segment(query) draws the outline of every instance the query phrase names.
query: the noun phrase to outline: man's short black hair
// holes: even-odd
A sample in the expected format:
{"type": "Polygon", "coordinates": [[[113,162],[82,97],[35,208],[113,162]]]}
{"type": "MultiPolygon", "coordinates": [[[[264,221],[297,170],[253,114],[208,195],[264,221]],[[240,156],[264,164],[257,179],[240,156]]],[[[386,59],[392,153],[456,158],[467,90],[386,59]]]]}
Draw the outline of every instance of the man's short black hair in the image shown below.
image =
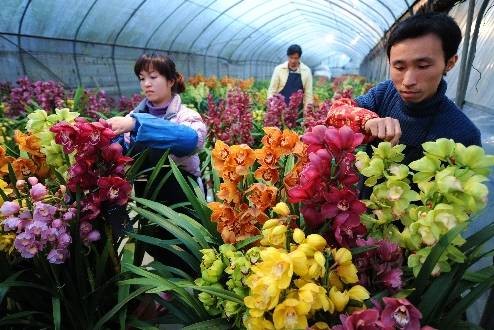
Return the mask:
{"type": "Polygon", "coordinates": [[[390,51],[392,46],[406,39],[415,38],[430,34],[436,35],[442,41],[442,47],[445,58],[445,62],[456,54],[462,37],[461,31],[458,25],[453,18],[443,13],[428,12],[430,13],[419,13],[412,16],[397,24],[390,33],[387,44],[387,56],[390,57],[390,51]]]}
{"type": "Polygon", "coordinates": [[[300,46],[296,44],[292,44],[294,45],[290,45],[287,50],[287,56],[290,56],[294,54],[298,53],[299,56],[303,55],[302,54],[302,50],[300,46]]]}

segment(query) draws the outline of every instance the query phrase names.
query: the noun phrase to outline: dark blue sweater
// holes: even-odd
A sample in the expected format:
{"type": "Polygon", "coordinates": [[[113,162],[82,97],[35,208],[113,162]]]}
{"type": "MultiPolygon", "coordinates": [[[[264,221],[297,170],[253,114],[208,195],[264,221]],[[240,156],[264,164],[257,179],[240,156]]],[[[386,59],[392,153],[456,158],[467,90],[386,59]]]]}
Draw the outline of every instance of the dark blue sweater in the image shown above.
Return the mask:
{"type": "Polygon", "coordinates": [[[391,80],[387,80],[370,89],[368,93],[355,99],[360,107],[373,111],[381,117],[391,117],[399,120],[402,132],[399,143],[406,145],[404,163],[407,164],[422,157],[421,144],[428,141],[433,141],[439,138],[448,138],[465,145],[481,145],[480,131],[469,119],[445,94],[447,87],[446,81],[442,80],[435,96],[428,100],[418,103],[407,103],[403,101],[391,80]]]}

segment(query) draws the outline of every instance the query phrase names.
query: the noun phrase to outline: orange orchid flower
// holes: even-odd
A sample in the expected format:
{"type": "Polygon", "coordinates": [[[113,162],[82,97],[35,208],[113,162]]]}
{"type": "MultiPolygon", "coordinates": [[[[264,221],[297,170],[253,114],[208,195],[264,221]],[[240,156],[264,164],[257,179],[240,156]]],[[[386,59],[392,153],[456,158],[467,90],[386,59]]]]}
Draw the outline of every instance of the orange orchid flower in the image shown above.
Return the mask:
{"type": "Polygon", "coordinates": [[[299,140],[299,135],[293,131],[286,128],[283,132],[282,137],[280,143],[280,147],[282,154],[282,155],[286,155],[292,152],[292,151],[296,145],[299,140]]]}
{"type": "Polygon", "coordinates": [[[226,162],[230,166],[234,166],[236,173],[243,176],[249,174],[250,168],[254,163],[256,159],[255,153],[249,146],[245,144],[240,145],[234,145],[230,147],[230,154],[226,162]]]}
{"type": "Polygon", "coordinates": [[[265,145],[275,148],[279,146],[281,141],[282,135],[282,134],[281,130],[277,127],[264,127],[263,129],[265,133],[264,137],[262,139],[262,144],[265,145]]]}
{"type": "Polygon", "coordinates": [[[221,171],[223,170],[223,167],[225,162],[230,154],[230,148],[227,144],[220,140],[216,140],[214,148],[212,151],[212,155],[213,165],[216,170],[221,171]]]}
{"type": "Polygon", "coordinates": [[[40,157],[44,156],[45,155],[41,153],[40,148],[41,148],[39,139],[36,135],[25,134],[18,130],[15,130],[14,134],[14,138],[15,142],[19,145],[19,149],[22,151],[25,151],[30,154],[33,155],[40,157]]]}
{"type": "Polygon", "coordinates": [[[278,190],[275,186],[268,186],[262,183],[255,183],[247,190],[244,192],[248,195],[247,199],[257,208],[261,211],[263,211],[269,207],[273,206],[276,202],[276,198],[278,190]]]}
{"type": "Polygon", "coordinates": [[[270,146],[263,146],[263,148],[255,150],[256,157],[261,165],[263,166],[267,166],[275,168],[276,167],[279,160],[280,155],[278,151],[269,147],[270,146]]]}
{"type": "Polygon", "coordinates": [[[240,201],[241,196],[240,192],[237,188],[237,184],[230,182],[225,182],[220,184],[219,191],[217,195],[217,197],[226,202],[231,203],[238,204],[240,201]]]}
{"type": "Polygon", "coordinates": [[[19,158],[14,160],[12,165],[17,178],[20,179],[35,175],[37,169],[35,163],[30,159],[23,158],[19,158]]]}
{"type": "Polygon", "coordinates": [[[279,179],[279,174],[278,169],[267,166],[261,166],[255,171],[254,175],[256,179],[261,179],[267,182],[272,182],[270,183],[275,184],[279,179]]]}

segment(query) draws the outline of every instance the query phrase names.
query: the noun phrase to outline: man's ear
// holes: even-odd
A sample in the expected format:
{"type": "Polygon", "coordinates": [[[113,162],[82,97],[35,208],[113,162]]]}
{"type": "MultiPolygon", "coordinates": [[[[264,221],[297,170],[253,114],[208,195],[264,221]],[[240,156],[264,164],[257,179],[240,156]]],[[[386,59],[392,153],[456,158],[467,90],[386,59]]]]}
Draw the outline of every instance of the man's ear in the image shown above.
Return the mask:
{"type": "Polygon", "coordinates": [[[447,60],[444,74],[445,74],[451,70],[455,65],[458,59],[458,55],[456,54],[447,60]]]}

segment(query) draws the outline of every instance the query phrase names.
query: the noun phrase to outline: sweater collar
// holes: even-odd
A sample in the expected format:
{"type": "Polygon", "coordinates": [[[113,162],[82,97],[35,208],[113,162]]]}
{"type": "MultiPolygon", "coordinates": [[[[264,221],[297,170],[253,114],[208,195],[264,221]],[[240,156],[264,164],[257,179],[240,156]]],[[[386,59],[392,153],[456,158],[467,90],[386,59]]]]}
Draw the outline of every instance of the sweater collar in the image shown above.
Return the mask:
{"type": "Polygon", "coordinates": [[[149,113],[155,116],[156,116],[160,117],[165,115],[171,102],[171,100],[164,105],[158,107],[153,105],[153,103],[147,99],[146,100],[146,106],[148,110],[149,113]]]}
{"type": "Polygon", "coordinates": [[[404,102],[404,108],[403,106],[404,113],[411,117],[425,117],[434,115],[441,109],[440,105],[446,98],[445,92],[446,94],[447,85],[446,80],[442,79],[439,85],[436,94],[432,98],[416,103],[412,103],[404,102]]]}

